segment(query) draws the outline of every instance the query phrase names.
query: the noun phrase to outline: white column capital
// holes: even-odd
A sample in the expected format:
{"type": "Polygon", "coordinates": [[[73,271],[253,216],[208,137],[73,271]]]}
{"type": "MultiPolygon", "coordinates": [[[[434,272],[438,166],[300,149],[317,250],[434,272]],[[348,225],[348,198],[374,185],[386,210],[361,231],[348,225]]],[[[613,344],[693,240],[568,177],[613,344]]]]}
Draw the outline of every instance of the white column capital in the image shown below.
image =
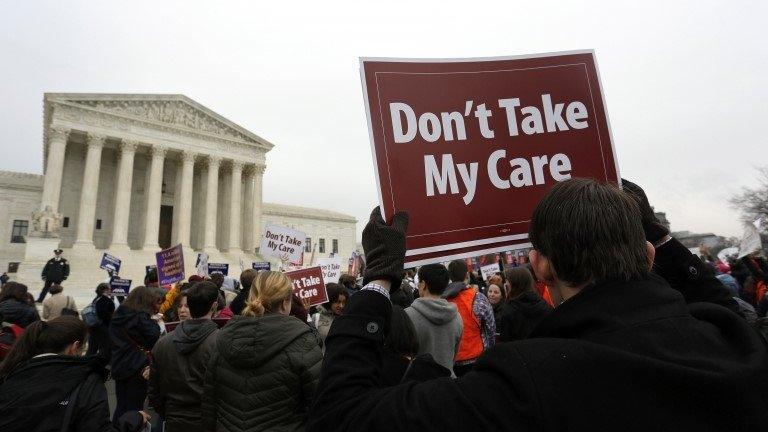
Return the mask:
{"type": "Polygon", "coordinates": [[[151,144],[150,147],[150,154],[153,156],[165,157],[167,152],[167,148],[164,146],[155,144],[151,144]]]}
{"type": "Polygon", "coordinates": [[[50,126],[50,138],[62,141],[66,141],[70,137],[71,129],[58,126],[50,126]]]}
{"type": "Polygon", "coordinates": [[[183,150],[181,153],[181,160],[186,163],[194,163],[195,159],[197,155],[196,153],[189,150],[183,150]]]}
{"type": "Polygon", "coordinates": [[[266,165],[262,164],[255,164],[254,167],[254,173],[259,175],[263,175],[265,171],[266,167],[266,165]]]}
{"type": "Polygon", "coordinates": [[[120,143],[119,145],[119,149],[120,149],[122,153],[131,152],[135,152],[139,144],[138,140],[127,139],[123,139],[120,143]]]}
{"type": "Polygon", "coordinates": [[[102,147],[104,144],[106,140],[106,136],[102,134],[99,134],[91,132],[87,132],[87,137],[86,144],[89,146],[97,146],[102,147]]]}
{"type": "Polygon", "coordinates": [[[207,166],[212,167],[219,167],[222,161],[222,158],[218,156],[213,155],[209,155],[205,160],[207,166]]]}
{"type": "Polygon", "coordinates": [[[231,166],[232,170],[234,170],[242,172],[244,164],[243,162],[236,160],[232,160],[231,162],[231,166]]]}

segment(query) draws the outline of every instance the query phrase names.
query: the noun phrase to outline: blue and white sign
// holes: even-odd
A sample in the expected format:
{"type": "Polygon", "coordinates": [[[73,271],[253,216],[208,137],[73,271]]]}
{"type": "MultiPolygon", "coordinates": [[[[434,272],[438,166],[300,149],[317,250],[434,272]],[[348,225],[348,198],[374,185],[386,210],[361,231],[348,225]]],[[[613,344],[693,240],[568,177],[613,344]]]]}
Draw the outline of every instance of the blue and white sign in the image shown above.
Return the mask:
{"type": "Polygon", "coordinates": [[[132,280],[126,279],[113,279],[110,283],[111,290],[113,295],[127,296],[129,292],[132,280]]]}
{"type": "Polygon", "coordinates": [[[269,271],[271,270],[271,266],[270,262],[253,262],[252,265],[252,269],[258,271],[269,271]]]}
{"type": "Polygon", "coordinates": [[[208,274],[212,274],[218,272],[226,276],[228,275],[229,265],[228,263],[208,263],[208,274]]]}
{"type": "Polygon", "coordinates": [[[121,260],[114,256],[107,253],[104,253],[101,260],[100,268],[115,273],[119,273],[121,265],[121,260]]]}

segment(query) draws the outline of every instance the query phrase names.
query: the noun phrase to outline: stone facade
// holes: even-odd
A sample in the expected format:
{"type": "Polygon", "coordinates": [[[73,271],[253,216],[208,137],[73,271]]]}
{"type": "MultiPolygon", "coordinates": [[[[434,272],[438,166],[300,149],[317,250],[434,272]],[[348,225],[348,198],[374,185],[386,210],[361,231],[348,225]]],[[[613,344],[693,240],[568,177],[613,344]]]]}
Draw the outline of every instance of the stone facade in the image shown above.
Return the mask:
{"type": "Polygon", "coordinates": [[[105,250],[124,260],[121,276],[140,282],[143,278],[144,266],[154,262],[154,253],[163,247],[182,243],[188,268],[192,268],[197,250],[211,255],[211,262],[228,262],[233,269],[261,258],[255,254],[264,223],[278,223],[306,231],[310,237],[327,241],[325,256],[332,251],[335,238],[340,256],[349,256],[355,247],[355,219],[335,212],[263,203],[261,199],[266,156],[272,144],[182,95],[67,94],[58,93],[44,95],[44,176],[0,172],[1,210],[0,221],[7,221],[0,230],[0,265],[5,269],[9,262],[22,262],[15,278],[36,288],[42,264],[51,256],[51,245],[63,248],[73,267],[69,285],[75,285],[79,297],[85,298],[105,275],[98,267],[98,260],[105,250]],[[27,220],[29,225],[26,243],[8,243],[14,220],[27,220]]]}

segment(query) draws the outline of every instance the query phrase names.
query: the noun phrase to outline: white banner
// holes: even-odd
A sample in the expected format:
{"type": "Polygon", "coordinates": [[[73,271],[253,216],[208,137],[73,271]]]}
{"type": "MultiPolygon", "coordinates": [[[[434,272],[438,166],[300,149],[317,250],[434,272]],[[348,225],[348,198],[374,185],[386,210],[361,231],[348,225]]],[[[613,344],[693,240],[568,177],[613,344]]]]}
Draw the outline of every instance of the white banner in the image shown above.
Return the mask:
{"type": "Polygon", "coordinates": [[[500,272],[500,268],[498,263],[494,263],[492,264],[486,265],[481,267],[481,273],[483,280],[488,280],[488,278],[498,272],[500,272]]]}
{"type": "Polygon", "coordinates": [[[339,257],[335,257],[331,258],[321,258],[317,259],[317,265],[321,267],[323,274],[325,284],[332,283],[338,283],[341,271],[342,259],[339,257]]]}
{"type": "Polygon", "coordinates": [[[304,249],[306,238],[305,233],[289,228],[276,225],[267,225],[263,233],[259,250],[259,254],[263,256],[270,256],[278,258],[284,262],[299,262],[304,249]]]}

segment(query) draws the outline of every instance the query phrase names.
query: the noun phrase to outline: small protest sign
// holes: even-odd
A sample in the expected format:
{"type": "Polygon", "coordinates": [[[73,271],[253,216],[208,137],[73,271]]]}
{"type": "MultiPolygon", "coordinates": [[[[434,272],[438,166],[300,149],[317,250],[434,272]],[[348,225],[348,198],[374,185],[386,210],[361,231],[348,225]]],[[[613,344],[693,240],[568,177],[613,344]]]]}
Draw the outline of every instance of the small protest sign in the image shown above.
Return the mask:
{"type": "Polygon", "coordinates": [[[271,269],[271,263],[269,262],[253,262],[252,265],[252,269],[258,271],[270,271],[271,269]]]}
{"type": "Polygon", "coordinates": [[[390,221],[396,211],[408,211],[410,219],[406,240],[406,268],[530,246],[527,234],[533,208],[553,185],[577,177],[587,177],[618,184],[618,170],[594,54],[591,50],[561,53],[497,58],[429,60],[407,59],[361,59],[361,74],[380,205],[384,219],[390,221]]]}
{"type": "Polygon", "coordinates": [[[182,245],[180,244],[156,253],[158,280],[160,285],[169,285],[180,281],[185,278],[185,273],[183,252],[182,245]]]}
{"type": "Polygon", "coordinates": [[[151,271],[156,270],[157,266],[155,265],[149,265],[145,266],[145,274],[149,274],[151,271]]]}
{"type": "Polygon", "coordinates": [[[306,239],[305,233],[289,228],[276,225],[267,225],[262,236],[259,252],[261,256],[271,256],[279,258],[282,262],[298,262],[301,258],[303,252],[306,239]]]}
{"type": "Polygon", "coordinates": [[[324,303],[328,301],[327,293],[323,277],[322,269],[318,266],[284,273],[293,283],[293,292],[302,300],[309,299],[311,306],[324,303]]]}
{"type": "Polygon", "coordinates": [[[744,228],[744,232],[739,247],[739,252],[737,258],[741,258],[748,255],[762,250],[762,243],[760,233],[755,224],[747,224],[744,228]]]}
{"type": "Polygon", "coordinates": [[[121,260],[114,256],[107,253],[103,253],[102,260],[101,258],[100,268],[109,271],[113,273],[119,274],[121,266],[121,260]]]}
{"type": "Polygon", "coordinates": [[[206,253],[198,253],[195,266],[196,266],[198,276],[207,276],[209,273],[208,262],[210,256],[206,253]]]}
{"type": "Polygon", "coordinates": [[[500,272],[500,267],[498,263],[492,263],[494,264],[489,264],[481,267],[481,273],[483,280],[487,281],[489,277],[499,272],[500,272]]]}
{"type": "Polygon", "coordinates": [[[111,289],[113,295],[126,296],[128,295],[131,286],[132,280],[128,279],[123,279],[115,278],[110,281],[110,285],[111,289]]]}
{"type": "Polygon", "coordinates": [[[319,258],[317,261],[317,265],[321,267],[323,274],[325,284],[332,283],[338,283],[341,272],[342,261],[341,257],[333,257],[331,258],[319,258]]]}
{"type": "Polygon", "coordinates": [[[222,275],[226,276],[228,275],[229,265],[228,263],[208,263],[208,268],[209,274],[212,274],[217,272],[222,274],[222,275]]]}

